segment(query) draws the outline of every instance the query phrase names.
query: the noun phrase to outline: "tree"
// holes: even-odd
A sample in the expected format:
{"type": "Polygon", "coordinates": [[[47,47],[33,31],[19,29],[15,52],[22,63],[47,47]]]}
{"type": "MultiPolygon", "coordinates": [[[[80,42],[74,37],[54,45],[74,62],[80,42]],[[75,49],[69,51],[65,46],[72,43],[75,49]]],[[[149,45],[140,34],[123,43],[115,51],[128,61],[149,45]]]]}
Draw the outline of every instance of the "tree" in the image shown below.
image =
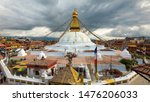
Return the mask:
{"type": "Polygon", "coordinates": [[[126,70],[129,71],[130,71],[133,66],[136,65],[137,65],[137,61],[135,59],[129,60],[131,59],[121,59],[120,62],[121,63],[125,65],[126,66],[126,70]]]}
{"type": "Polygon", "coordinates": [[[64,56],[67,57],[68,63],[70,66],[72,63],[72,59],[78,56],[77,55],[77,54],[70,52],[66,52],[68,53],[64,56]]]}

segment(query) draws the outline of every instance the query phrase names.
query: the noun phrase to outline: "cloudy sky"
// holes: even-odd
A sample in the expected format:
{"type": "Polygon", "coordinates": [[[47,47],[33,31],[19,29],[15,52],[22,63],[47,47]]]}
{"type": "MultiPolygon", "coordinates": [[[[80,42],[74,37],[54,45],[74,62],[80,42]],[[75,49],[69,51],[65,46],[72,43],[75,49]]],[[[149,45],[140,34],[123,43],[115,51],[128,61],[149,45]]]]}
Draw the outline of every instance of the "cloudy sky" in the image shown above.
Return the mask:
{"type": "Polygon", "coordinates": [[[11,29],[12,30],[25,30],[23,31],[30,30],[35,31],[36,28],[38,32],[40,28],[40,30],[47,29],[52,30],[71,18],[72,11],[73,11],[75,7],[78,11],[79,13],[79,19],[88,27],[93,31],[96,33],[101,34],[105,34],[111,36],[150,36],[150,0],[0,0],[0,31],[3,32],[11,29]]]}

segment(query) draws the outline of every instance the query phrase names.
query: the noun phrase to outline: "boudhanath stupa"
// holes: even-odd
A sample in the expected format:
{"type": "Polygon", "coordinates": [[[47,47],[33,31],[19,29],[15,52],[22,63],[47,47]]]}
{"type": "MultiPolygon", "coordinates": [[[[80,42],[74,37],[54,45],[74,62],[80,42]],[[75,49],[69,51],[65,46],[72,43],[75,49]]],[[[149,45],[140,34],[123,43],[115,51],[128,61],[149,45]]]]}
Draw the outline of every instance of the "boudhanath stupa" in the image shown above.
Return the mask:
{"type": "MultiPolygon", "coordinates": [[[[81,32],[80,28],[80,24],[78,18],[78,14],[77,10],[74,10],[73,14],[72,15],[72,21],[70,25],[70,30],[63,33],[65,34],[59,39],[59,42],[54,45],[50,46],[46,46],[45,49],[49,51],[50,50],[66,51],[71,52],[83,52],[87,50],[93,50],[96,46],[96,44],[92,42],[90,38],[84,33],[81,32]]],[[[99,45],[98,48],[99,49],[103,49],[106,48],[102,45],[99,45]]]]}
{"type": "MultiPolygon", "coordinates": [[[[72,52],[77,54],[77,56],[81,56],[85,57],[89,56],[93,57],[95,56],[94,51],[94,50],[97,46],[97,54],[99,59],[102,59],[102,56],[110,56],[117,55],[115,50],[113,49],[109,49],[109,50],[103,45],[99,45],[92,42],[90,38],[87,34],[82,32],[81,27],[81,22],[78,18],[78,14],[77,10],[74,10],[72,14],[72,19],[69,26],[70,28],[70,29],[63,32],[59,38],[58,42],[56,44],[50,45],[46,45],[42,53],[46,54],[44,56],[50,57],[51,56],[56,56],[60,57],[65,56],[66,53],[68,52],[72,52]]],[[[39,56],[41,53],[41,51],[31,51],[31,54],[39,56]]],[[[100,37],[95,36],[101,40],[100,37]]],[[[124,57],[125,56],[121,56],[121,53],[120,56],[122,57],[124,57]]]]}

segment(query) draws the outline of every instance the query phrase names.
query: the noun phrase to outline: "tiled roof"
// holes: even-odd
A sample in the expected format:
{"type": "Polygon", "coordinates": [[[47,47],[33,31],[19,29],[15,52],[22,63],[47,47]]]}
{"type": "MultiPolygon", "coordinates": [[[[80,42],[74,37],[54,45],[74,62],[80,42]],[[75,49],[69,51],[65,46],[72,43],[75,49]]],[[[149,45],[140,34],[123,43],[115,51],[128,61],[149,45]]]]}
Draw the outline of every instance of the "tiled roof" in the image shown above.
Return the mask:
{"type": "Polygon", "coordinates": [[[147,65],[140,65],[133,68],[133,69],[135,72],[139,72],[143,74],[148,75],[150,76],[150,64],[145,64],[147,65]]]}
{"type": "Polygon", "coordinates": [[[6,45],[2,44],[0,44],[0,47],[6,47],[6,45]]]}
{"type": "Polygon", "coordinates": [[[74,71],[76,70],[71,67],[67,66],[63,68],[58,71],[58,74],[54,75],[53,79],[49,81],[51,82],[49,83],[62,85],[63,84],[68,85],[69,84],[74,85],[78,83],[77,80],[78,82],[78,76],[79,78],[78,73],[79,72],[74,71]]]}
{"type": "Polygon", "coordinates": [[[46,69],[50,68],[56,64],[57,64],[57,60],[50,60],[45,59],[41,60],[36,60],[31,62],[27,64],[28,68],[35,68],[46,69]]]}

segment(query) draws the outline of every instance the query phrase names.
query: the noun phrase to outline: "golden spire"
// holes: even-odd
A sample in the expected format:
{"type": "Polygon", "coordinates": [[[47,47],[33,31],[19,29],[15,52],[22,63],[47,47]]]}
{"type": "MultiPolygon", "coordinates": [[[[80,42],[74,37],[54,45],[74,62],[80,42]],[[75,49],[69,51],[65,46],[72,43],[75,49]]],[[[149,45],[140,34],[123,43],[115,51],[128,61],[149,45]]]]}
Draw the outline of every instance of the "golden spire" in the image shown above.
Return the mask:
{"type": "Polygon", "coordinates": [[[72,21],[70,27],[70,31],[73,32],[79,32],[80,30],[80,25],[78,19],[78,13],[76,9],[75,8],[72,14],[72,21]]]}

